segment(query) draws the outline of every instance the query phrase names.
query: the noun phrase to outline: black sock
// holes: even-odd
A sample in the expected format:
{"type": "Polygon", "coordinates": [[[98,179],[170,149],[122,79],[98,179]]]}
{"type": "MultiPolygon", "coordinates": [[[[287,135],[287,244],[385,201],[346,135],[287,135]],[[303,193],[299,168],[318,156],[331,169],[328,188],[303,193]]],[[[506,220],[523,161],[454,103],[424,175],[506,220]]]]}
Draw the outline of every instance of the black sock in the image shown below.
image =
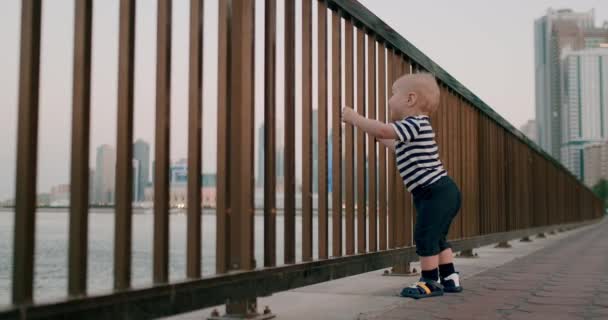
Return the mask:
{"type": "Polygon", "coordinates": [[[426,279],[437,281],[438,280],[439,272],[439,271],[436,267],[435,269],[429,270],[422,270],[422,277],[426,279]]]}
{"type": "Polygon", "coordinates": [[[439,272],[442,278],[444,278],[450,275],[455,272],[454,264],[453,263],[449,263],[447,264],[443,264],[439,265],[439,272]]]}

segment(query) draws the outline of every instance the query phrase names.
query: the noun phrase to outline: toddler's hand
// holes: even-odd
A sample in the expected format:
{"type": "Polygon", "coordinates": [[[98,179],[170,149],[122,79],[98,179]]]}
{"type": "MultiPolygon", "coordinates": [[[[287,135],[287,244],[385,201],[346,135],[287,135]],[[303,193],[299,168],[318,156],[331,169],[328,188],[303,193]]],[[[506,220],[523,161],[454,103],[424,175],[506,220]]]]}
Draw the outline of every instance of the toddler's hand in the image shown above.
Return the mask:
{"type": "Polygon", "coordinates": [[[357,114],[351,107],[345,106],[344,106],[342,110],[342,121],[349,124],[353,124],[353,122],[357,114]]]}

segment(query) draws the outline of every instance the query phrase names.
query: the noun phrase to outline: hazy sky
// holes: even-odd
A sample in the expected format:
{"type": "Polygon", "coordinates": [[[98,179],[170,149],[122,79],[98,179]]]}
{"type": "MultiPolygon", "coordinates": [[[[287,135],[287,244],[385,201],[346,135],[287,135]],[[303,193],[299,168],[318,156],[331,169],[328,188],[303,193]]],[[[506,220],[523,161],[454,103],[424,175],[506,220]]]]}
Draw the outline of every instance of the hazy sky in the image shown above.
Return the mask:
{"type": "MultiPolygon", "coordinates": [[[[533,20],[545,14],[547,8],[570,8],[580,11],[595,9],[597,25],[608,18],[608,0],[569,0],[558,1],[538,0],[490,1],[484,0],[448,1],[359,0],[367,7],[450,73],[517,127],[534,117],[533,20]]],[[[73,0],[44,0],[43,5],[43,22],[41,67],[38,192],[47,192],[52,185],[69,182],[69,168],[72,72],[73,0]]],[[[94,8],[91,144],[91,167],[95,166],[95,148],[102,144],[115,145],[118,6],[118,0],[95,0],[94,8]]],[[[0,125],[4,138],[0,142],[0,200],[12,196],[15,183],[15,168],[19,29],[20,25],[20,0],[1,0],[0,5],[0,125]]],[[[153,144],[156,37],[156,3],[152,0],[139,0],[137,7],[135,101],[135,139],[142,138],[153,144]]],[[[185,158],[187,144],[188,0],[175,0],[173,10],[171,159],[185,158]]],[[[217,43],[217,0],[210,0],[206,2],[205,23],[204,101],[204,171],[213,171],[215,167],[215,141],[217,57],[214,51],[217,43]]],[[[256,78],[256,127],[260,124],[262,115],[261,72],[256,78]]],[[[262,27],[263,0],[257,6],[256,38],[262,40],[262,27]]],[[[262,41],[257,41],[256,67],[263,64],[262,41]]],[[[282,36],[279,28],[278,41],[279,51],[283,49],[282,36]]],[[[282,101],[280,89],[276,97],[282,101]]],[[[279,53],[278,66],[283,64],[279,53]]],[[[283,9],[281,0],[277,9],[283,9]]],[[[296,132],[301,130],[299,123],[296,132]]]]}

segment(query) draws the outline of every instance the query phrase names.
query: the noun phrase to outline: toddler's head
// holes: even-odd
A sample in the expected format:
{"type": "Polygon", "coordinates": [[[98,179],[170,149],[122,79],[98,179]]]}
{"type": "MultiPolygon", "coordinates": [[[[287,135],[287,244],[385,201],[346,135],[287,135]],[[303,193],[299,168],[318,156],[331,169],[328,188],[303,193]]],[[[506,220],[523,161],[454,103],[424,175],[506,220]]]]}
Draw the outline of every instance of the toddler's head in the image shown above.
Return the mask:
{"type": "Polygon", "coordinates": [[[392,85],[392,95],[389,101],[389,108],[392,120],[394,121],[402,119],[408,116],[421,115],[429,115],[438,110],[440,98],[440,92],[436,81],[433,75],[429,73],[418,73],[414,74],[408,74],[401,77],[392,85]]]}

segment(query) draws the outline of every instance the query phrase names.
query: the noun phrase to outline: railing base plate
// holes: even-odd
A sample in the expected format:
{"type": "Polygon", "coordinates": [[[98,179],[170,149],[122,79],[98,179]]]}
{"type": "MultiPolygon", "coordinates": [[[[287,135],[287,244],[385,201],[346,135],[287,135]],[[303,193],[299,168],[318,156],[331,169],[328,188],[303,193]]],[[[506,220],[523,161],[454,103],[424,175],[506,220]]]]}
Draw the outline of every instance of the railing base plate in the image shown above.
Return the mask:
{"type": "Polygon", "coordinates": [[[504,242],[500,242],[493,248],[513,248],[511,247],[513,246],[506,241],[502,241],[504,242]]]}
{"type": "Polygon", "coordinates": [[[477,253],[473,253],[473,249],[467,249],[469,250],[464,250],[460,252],[460,253],[456,255],[456,257],[463,258],[478,258],[478,254],[477,253]]]}
{"type": "Polygon", "coordinates": [[[383,274],[381,275],[386,276],[418,276],[421,274],[417,272],[416,268],[410,268],[410,263],[405,263],[401,265],[397,265],[393,267],[389,270],[385,270],[383,274]]]}
{"type": "Polygon", "coordinates": [[[276,318],[276,314],[249,314],[245,315],[232,315],[214,316],[206,318],[209,320],[241,320],[245,319],[250,320],[264,320],[276,318]]]}

